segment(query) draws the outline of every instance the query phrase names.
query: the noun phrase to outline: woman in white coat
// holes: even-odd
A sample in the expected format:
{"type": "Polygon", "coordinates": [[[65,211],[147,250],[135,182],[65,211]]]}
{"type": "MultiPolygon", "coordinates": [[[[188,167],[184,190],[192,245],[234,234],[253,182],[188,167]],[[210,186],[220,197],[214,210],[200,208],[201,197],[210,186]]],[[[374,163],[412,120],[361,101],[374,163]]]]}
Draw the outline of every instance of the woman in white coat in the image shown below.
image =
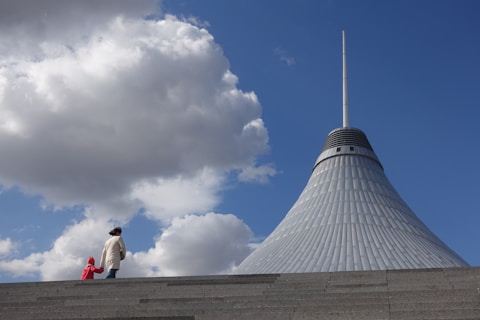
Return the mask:
{"type": "Polygon", "coordinates": [[[100,263],[100,267],[109,270],[109,273],[106,278],[116,278],[116,273],[120,268],[120,261],[124,259],[126,252],[126,248],[123,240],[121,236],[122,230],[120,227],[117,227],[112,230],[109,233],[112,237],[106,241],[103,250],[100,263]]]}

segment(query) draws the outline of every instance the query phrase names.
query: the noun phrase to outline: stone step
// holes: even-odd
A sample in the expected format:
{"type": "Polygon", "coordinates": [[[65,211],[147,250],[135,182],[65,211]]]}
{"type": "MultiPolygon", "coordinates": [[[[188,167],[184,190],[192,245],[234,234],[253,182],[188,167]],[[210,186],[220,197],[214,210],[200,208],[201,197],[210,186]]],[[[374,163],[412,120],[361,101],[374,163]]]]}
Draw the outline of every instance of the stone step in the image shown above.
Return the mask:
{"type": "Polygon", "coordinates": [[[73,310],[87,307],[91,309],[95,307],[116,309],[124,306],[139,305],[154,309],[185,309],[194,309],[219,308],[226,304],[229,308],[255,307],[308,306],[314,306],[324,308],[337,308],[341,306],[346,306],[359,309],[382,305],[390,306],[391,310],[415,310],[422,306],[421,310],[465,309],[478,307],[478,296],[460,296],[456,299],[447,299],[448,303],[429,298],[430,302],[421,302],[415,297],[409,297],[403,301],[394,297],[382,296],[375,298],[362,298],[358,297],[352,298],[352,295],[337,295],[327,298],[323,296],[313,297],[300,296],[294,297],[287,297],[279,295],[274,299],[267,297],[256,298],[247,296],[239,298],[232,297],[226,298],[216,298],[206,297],[202,299],[188,298],[150,299],[126,298],[122,299],[112,298],[81,299],[73,297],[50,297],[41,299],[25,306],[20,302],[12,303],[8,306],[3,306],[3,312],[11,310],[16,312],[22,309],[29,312],[41,307],[45,309],[56,308],[57,311],[64,309],[73,310]]]}
{"type": "Polygon", "coordinates": [[[0,284],[0,319],[11,320],[50,319],[118,319],[185,320],[220,319],[224,320],[255,319],[265,320],[346,319],[390,320],[433,319],[480,319],[480,268],[465,268],[321,273],[229,276],[204,276],[163,278],[99,279],[91,281],[65,281],[30,283],[0,284]]]}

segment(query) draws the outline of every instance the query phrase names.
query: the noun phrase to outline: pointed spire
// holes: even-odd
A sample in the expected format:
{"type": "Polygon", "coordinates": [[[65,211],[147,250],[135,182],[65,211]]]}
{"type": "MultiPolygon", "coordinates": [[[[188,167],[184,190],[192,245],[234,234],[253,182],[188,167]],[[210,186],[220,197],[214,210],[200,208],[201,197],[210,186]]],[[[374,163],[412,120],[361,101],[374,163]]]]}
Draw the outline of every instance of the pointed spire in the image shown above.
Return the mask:
{"type": "Polygon", "coordinates": [[[348,101],[347,82],[347,76],[346,55],[346,47],[345,30],[342,30],[342,45],[343,67],[343,127],[349,127],[348,108],[348,101]]]}
{"type": "Polygon", "coordinates": [[[361,130],[349,127],[348,121],[345,42],[345,30],[343,32],[343,127],[331,131],[315,163],[311,176],[299,197],[276,228],[237,268],[235,274],[324,272],[431,268],[464,267],[469,265],[438,238],[412,211],[389,182],[385,174],[382,166],[366,136],[361,130]]]}

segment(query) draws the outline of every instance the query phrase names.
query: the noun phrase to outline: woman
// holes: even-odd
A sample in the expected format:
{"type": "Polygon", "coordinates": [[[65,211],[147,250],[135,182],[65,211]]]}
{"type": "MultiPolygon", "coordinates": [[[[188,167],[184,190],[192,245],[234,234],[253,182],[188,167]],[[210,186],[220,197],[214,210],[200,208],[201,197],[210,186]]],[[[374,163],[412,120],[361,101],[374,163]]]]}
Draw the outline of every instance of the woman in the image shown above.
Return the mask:
{"type": "Polygon", "coordinates": [[[117,227],[112,230],[109,233],[112,237],[106,241],[103,250],[100,263],[100,268],[104,268],[106,265],[106,269],[110,271],[106,278],[116,278],[116,273],[120,268],[120,261],[124,259],[126,252],[126,248],[123,240],[121,236],[122,230],[120,227],[117,227]]]}

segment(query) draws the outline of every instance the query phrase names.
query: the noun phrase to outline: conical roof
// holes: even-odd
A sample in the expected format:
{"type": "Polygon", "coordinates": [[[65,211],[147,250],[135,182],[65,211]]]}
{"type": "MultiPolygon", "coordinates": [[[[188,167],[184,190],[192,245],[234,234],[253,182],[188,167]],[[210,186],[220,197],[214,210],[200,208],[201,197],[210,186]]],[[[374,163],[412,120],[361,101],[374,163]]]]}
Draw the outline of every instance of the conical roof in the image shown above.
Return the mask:
{"type": "Polygon", "coordinates": [[[469,265],[427,228],[403,200],[390,183],[366,136],[361,130],[349,127],[344,127],[331,131],[314,166],[312,174],[300,196],[283,220],[258,248],[241,263],[236,271],[237,274],[269,273],[290,273],[430,268],[459,267],[469,265]]]}

